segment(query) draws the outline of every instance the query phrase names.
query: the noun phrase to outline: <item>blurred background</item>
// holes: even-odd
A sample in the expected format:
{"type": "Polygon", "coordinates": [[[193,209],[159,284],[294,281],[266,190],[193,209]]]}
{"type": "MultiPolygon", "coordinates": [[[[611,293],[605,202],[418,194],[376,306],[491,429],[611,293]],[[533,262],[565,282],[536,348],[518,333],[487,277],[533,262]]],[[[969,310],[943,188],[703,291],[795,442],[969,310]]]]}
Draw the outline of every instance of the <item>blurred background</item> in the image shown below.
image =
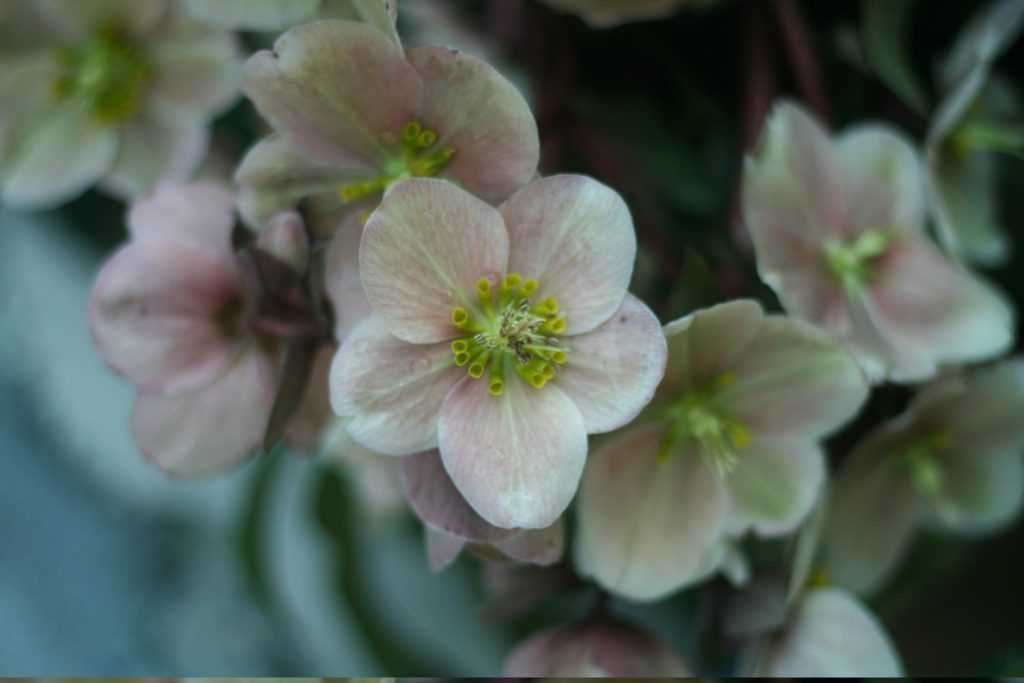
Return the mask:
{"type": "MultiPolygon", "coordinates": [[[[124,205],[94,191],[58,210],[30,214],[0,211],[0,675],[204,675],[402,674],[493,675],[511,646],[539,625],[578,614],[591,595],[580,585],[524,616],[500,621],[486,611],[479,563],[465,556],[442,575],[428,572],[419,527],[403,511],[376,509],[353,492],[358,476],[351,467],[281,452],[201,483],[170,481],[138,455],[127,428],[134,389],[108,372],[90,342],[84,306],[97,268],[124,236],[124,205]]],[[[908,105],[902,87],[880,73],[878,60],[899,59],[934,106],[934,65],[981,2],[882,0],[895,14],[866,36],[864,18],[876,3],[731,0],[695,3],[667,18],[600,30],[538,2],[404,0],[398,28],[408,44],[450,44],[487,58],[529,95],[541,133],[543,170],[586,172],[621,191],[633,211],[642,248],[633,286],[664,320],[729,297],[754,296],[776,311],[779,304],[757,279],[735,209],[740,163],[775,95],[807,100],[833,127],[882,118],[921,141],[930,121],[908,105]]],[[[1017,527],[985,541],[922,534],[895,581],[870,604],[891,631],[910,674],[1024,674],[1024,599],[1024,524],[1017,527]]],[[[1007,264],[985,272],[1024,310],[1024,160],[1007,156],[1000,177],[1001,215],[1015,248],[1007,264]]],[[[706,645],[693,626],[716,599],[716,585],[641,609],[615,601],[610,609],[648,624],[684,652],[706,645]]],[[[228,169],[264,130],[250,103],[244,101],[216,121],[215,156],[205,173],[228,169]]],[[[902,389],[882,389],[871,405],[871,418],[898,413],[910,395],[902,389]]],[[[1024,71],[1024,47],[1016,43],[996,66],[1018,88],[1024,71]]],[[[834,439],[833,465],[865,427],[862,420],[834,439]]],[[[266,44],[266,35],[245,35],[248,48],[266,44]]]]}

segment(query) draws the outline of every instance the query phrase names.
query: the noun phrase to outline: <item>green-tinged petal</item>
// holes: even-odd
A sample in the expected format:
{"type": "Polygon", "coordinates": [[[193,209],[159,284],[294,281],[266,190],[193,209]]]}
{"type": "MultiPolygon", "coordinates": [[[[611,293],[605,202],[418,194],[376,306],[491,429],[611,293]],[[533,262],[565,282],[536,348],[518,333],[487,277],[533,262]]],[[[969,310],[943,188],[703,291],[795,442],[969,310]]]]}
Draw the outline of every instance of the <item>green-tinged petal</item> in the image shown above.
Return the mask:
{"type": "Polygon", "coordinates": [[[241,95],[242,62],[238,42],[232,34],[215,31],[191,31],[175,35],[154,44],[147,54],[152,63],[153,74],[146,90],[147,107],[152,116],[180,126],[185,120],[207,121],[233,104],[241,95]]]}
{"type": "Polygon", "coordinates": [[[934,160],[930,178],[933,215],[936,221],[938,234],[942,237],[944,246],[969,261],[988,266],[1004,263],[1009,254],[1009,242],[1001,226],[996,195],[998,159],[989,154],[975,153],[962,160],[946,154],[934,160]]]}
{"type": "Polygon", "coordinates": [[[997,0],[988,4],[973,17],[958,37],[939,73],[940,80],[947,89],[964,78],[973,69],[979,65],[988,66],[1014,41],[1024,24],[1024,4],[1017,0],[997,0]]]}
{"type": "Polygon", "coordinates": [[[634,600],[655,600],[696,581],[707,573],[709,555],[715,550],[728,509],[727,496],[712,471],[693,449],[679,452],[662,462],[656,455],[666,432],[657,426],[643,426],[626,431],[590,454],[578,505],[578,526],[574,549],[578,570],[612,592],[634,600]]]}
{"type": "Polygon", "coordinates": [[[0,100],[3,104],[0,108],[0,170],[7,156],[15,147],[20,136],[19,131],[25,124],[52,106],[51,82],[60,73],[49,51],[43,50],[23,54],[16,57],[0,59],[0,100]]]}
{"type": "Polygon", "coordinates": [[[943,488],[933,510],[937,525],[968,533],[989,533],[1004,527],[1017,518],[1024,500],[1024,461],[1019,450],[997,454],[984,454],[976,452],[962,452],[943,460],[943,488]]]}
{"type": "Polygon", "coordinates": [[[1024,393],[1024,360],[1018,357],[972,372],[964,381],[964,390],[932,403],[926,410],[926,419],[941,429],[947,429],[956,450],[978,455],[1020,451],[1024,445],[1024,393]]]}
{"type": "Polygon", "coordinates": [[[222,28],[261,31],[273,31],[287,28],[313,16],[320,4],[320,0],[185,0],[186,11],[197,20],[222,28]]]}
{"type": "Polygon", "coordinates": [[[53,207],[78,195],[97,181],[114,163],[118,150],[118,136],[115,130],[96,123],[86,108],[74,106],[52,109],[22,131],[3,168],[3,204],[16,208],[39,209],[53,207]]]}
{"type": "Polygon", "coordinates": [[[99,27],[112,24],[136,36],[141,36],[153,30],[165,16],[168,6],[165,0],[132,0],[128,2],[121,0],[38,0],[35,4],[46,19],[54,28],[69,38],[81,38],[89,36],[99,27]]]}
{"type": "Polygon", "coordinates": [[[174,126],[165,124],[144,116],[132,121],[122,128],[118,155],[113,167],[102,181],[103,187],[122,199],[134,197],[149,191],[160,181],[178,181],[188,179],[202,162],[208,146],[209,130],[204,124],[174,126]]]}
{"type": "Polygon", "coordinates": [[[820,493],[825,477],[824,456],[819,446],[809,439],[755,437],[753,441],[740,452],[737,465],[723,480],[733,507],[732,513],[745,525],[749,525],[763,535],[774,536],[789,533],[807,517],[820,493]]]}

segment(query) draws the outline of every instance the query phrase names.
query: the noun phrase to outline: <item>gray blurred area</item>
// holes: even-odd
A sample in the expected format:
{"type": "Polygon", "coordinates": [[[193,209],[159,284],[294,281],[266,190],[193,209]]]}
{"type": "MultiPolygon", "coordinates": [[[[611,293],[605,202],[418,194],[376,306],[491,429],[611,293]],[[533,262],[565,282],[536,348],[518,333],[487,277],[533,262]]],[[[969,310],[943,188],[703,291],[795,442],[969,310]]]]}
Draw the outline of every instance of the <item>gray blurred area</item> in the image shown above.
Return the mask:
{"type": "MultiPolygon", "coordinates": [[[[127,432],[133,389],[107,371],[91,347],[84,309],[101,257],[54,215],[16,215],[0,211],[0,627],[0,675],[384,675],[349,616],[332,598],[332,557],[310,511],[315,472],[324,464],[286,457],[279,468],[269,501],[265,560],[279,608],[271,615],[254,600],[236,549],[236,528],[258,464],[202,482],[171,482],[139,457],[127,432]]],[[[428,572],[418,538],[383,524],[365,550],[375,570],[366,588],[399,639],[413,639],[462,675],[494,675],[509,644],[478,621],[474,588],[463,571],[434,576],[428,572]]]]}

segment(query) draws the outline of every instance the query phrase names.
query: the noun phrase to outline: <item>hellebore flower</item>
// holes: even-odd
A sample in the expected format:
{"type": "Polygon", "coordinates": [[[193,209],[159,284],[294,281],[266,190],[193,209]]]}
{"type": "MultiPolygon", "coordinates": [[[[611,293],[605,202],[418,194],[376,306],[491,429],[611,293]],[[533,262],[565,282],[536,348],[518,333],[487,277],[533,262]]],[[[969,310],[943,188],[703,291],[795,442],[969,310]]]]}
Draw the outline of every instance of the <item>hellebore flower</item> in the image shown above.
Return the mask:
{"type": "Polygon", "coordinates": [[[764,314],[756,301],[738,300],[702,310],[665,326],[670,354],[664,378],[644,424],[631,427],[592,453],[583,480],[578,508],[579,527],[574,548],[578,569],[607,589],[635,600],[652,600],[703,578],[725,560],[724,535],[736,536],[751,528],[768,537],[788,533],[808,515],[825,478],[824,456],[817,441],[852,417],[868,395],[867,386],[855,360],[840,346],[815,327],[789,318],[764,314]]]}
{"type": "Polygon", "coordinates": [[[498,203],[534,177],[539,157],[538,132],[528,105],[515,87],[485,62],[456,50],[428,47],[413,48],[406,53],[379,30],[365,24],[324,20],[292,28],[278,39],[273,50],[256,53],[246,64],[245,91],[277,132],[260,142],[246,155],[235,177],[241,187],[240,208],[245,219],[257,228],[278,211],[308,200],[316,234],[331,234],[341,212],[372,209],[389,186],[404,178],[437,176],[449,179],[489,202],[498,203]]]}
{"type": "Polygon", "coordinates": [[[407,455],[438,447],[446,471],[471,507],[488,523],[503,528],[543,528],[555,522],[576,492],[587,451],[587,434],[614,430],[635,417],[649,400],[665,368],[665,342],[657,320],[645,305],[627,292],[637,245],[628,208],[616,192],[588,177],[563,175],[533,181],[496,209],[449,182],[435,179],[410,179],[392,187],[367,222],[359,249],[360,274],[373,314],[345,339],[332,367],[331,398],[336,413],[351,417],[350,434],[368,448],[389,455],[407,455]]]}
{"type": "Polygon", "coordinates": [[[516,647],[506,660],[503,675],[507,677],[623,677],[687,676],[691,673],[682,659],[663,642],[640,628],[607,619],[596,621],[555,627],[537,633],[516,647]]]}
{"type": "Polygon", "coordinates": [[[522,530],[500,528],[487,523],[469,505],[455,487],[444,468],[439,453],[435,450],[401,458],[403,489],[407,501],[415,514],[425,524],[428,556],[432,571],[440,571],[452,563],[464,547],[471,545],[479,555],[491,559],[516,561],[544,566],[558,562],[563,556],[565,531],[561,518],[547,528],[522,530]]]}
{"type": "Polygon", "coordinates": [[[932,377],[939,363],[975,361],[995,356],[1012,344],[1013,311],[995,290],[942,255],[923,232],[925,209],[920,163],[914,149],[897,133],[882,126],[860,126],[831,141],[817,123],[795,104],[779,104],[767,122],[757,155],[747,161],[744,177],[743,200],[745,220],[753,239],[761,278],[775,290],[787,312],[821,326],[850,347],[872,382],[883,380],[910,381],[932,377]]]}
{"type": "Polygon", "coordinates": [[[686,5],[693,6],[702,6],[712,4],[715,0],[542,0],[548,5],[560,11],[577,15],[593,28],[609,28],[631,22],[666,18],[686,5]]]}
{"type": "Polygon", "coordinates": [[[1024,148],[1024,128],[1021,124],[1019,103],[1010,83],[990,77],[992,64],[1018,33],[1024,20],[1024,2],[1010,0],[990,4],[961,34],[940,74],[940,81],[947,94],[935,114],[926,140],[926,158],[929,205],[940,240],[950,253],[979,264],[992,265],[1004,262],[1008,255],[1008,240],[1000,226],[996,196],[999,159],[992,152],[1020,153],[1024,148]]]}
{"type": "Polygon", "coordinates": [[[1024,437],[1024,359],[1012,359],[973,372],[961,378],[949,378],[930,385],[917,396],[905,414],[875,430],[856,446],[836,483],[824,550],[824,571],[829,581],[866,594],[878,588],[896,567],[917,528],[924,524],[938,529],[968,534],[988,533],[1006,525],[1018,515],[1024,495],[1024,464],[1021,459],[1024,437]]]}
{"type": "MultiPolygon", "coordinates": [[[[139,387],[132,418],[133,433],[142,453],[173,476],[197,476],[233,467],[260,447],[270,422],[280,371],[280,349],[273,335],[255,328],[250,317],[251,302],[243,271],[230,243],[235,222],[233,194],[213,182],[178,185],[166,184],[132,205],[128,218],[131,239],[102,267],[90,299],[90,321],[94,343],[111,368],[139,387]]],[[[288,438],[305,444],[313,440],[314,423],[327,418],[325,389],[312,383],[303,395],[288,438]]],[[[277,248],[294,245],[295,240],[278,234],[301,230],[294,220],[282,216],[265,234],[277,248]]]]}
{"type": "Polygon", "coordinates": [[[149,191],[161,179],[186,179],[201,163],[207,149],[209,120],[232,103],[239,94],[240,66],[236,43],[230,34],[189,24],[177,17],[171,4],[162,0],[114,1],[41,0],[31,6],[43,24],[31,46],[24,46],[12,55],[0,47],[0,178],[4,205],[33,209],[51,207],[72,198],[98,182],[102,188],[122,198],[149,191]]]}

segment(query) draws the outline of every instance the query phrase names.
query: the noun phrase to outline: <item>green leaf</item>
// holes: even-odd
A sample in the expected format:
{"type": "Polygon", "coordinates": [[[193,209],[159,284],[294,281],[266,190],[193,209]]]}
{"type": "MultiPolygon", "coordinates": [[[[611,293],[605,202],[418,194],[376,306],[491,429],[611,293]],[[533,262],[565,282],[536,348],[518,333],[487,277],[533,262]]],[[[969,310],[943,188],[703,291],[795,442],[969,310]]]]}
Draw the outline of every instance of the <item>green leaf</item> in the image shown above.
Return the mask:
{"type": "Polygon", "coordinates": [[[928,98],[925,90],[911,66],[906,47],[908,43],[907,28],[915,0],[862,0],[862,29],[866,55],[881,80],[913,110],[922,115],[928,111],[928,98]]]}

